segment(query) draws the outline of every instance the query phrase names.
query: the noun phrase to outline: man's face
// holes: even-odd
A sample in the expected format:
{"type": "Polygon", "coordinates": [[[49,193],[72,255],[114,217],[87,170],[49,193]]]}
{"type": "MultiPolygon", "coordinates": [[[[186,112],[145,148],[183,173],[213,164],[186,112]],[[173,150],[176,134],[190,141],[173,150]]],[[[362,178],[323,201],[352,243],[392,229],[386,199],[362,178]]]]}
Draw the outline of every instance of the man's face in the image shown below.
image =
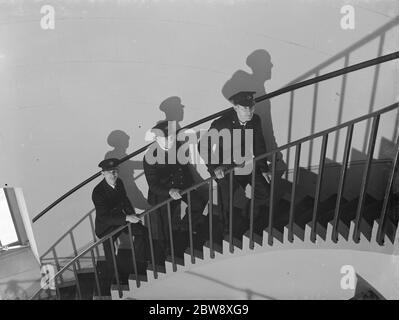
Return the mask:
{"type": "Polygon", "coordinates": [[[119,170],[116,168],[113,169],[105,171],[102,171],[102,175],[103,175],[108,184],[113,185],[115,185],[118,177],[119,170]]]}
{"type": "Polygon", "coordinates": [[[234,108],[235,112],[236,111],[239,121],[244,122],[250,121],[252,119],[255,109],[255,105],[253,105],[249,107],[239,106],[241,105],[238,105],[234,106],[234,108]]]}
{"type": "Polygon", "coordinates": [[[162,149],[167,150],[171,149],[173,146],[175,141],[175,137],[174,135],[170,135],[166,137],[158,136],[156,138],[157,143],[159,144],[162,149]]]}

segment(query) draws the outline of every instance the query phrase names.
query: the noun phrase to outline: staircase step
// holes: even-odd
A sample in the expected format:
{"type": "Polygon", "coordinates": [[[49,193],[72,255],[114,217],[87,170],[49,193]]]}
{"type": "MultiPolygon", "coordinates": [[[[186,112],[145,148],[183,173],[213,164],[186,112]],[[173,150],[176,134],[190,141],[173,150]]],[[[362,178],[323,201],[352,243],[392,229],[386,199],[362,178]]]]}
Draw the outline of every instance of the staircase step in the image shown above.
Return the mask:
{"type": "MultiPolygon", "coordinates": [[[[316,234],[320,236],[323,240],[327,240],[326,239],[328,224],[333,221],[334,217],[335,209],[337,198],[337,194],[334,194],[324,201],[320,203],[318,210],[316,229],[316,234]]],[[[348,202],[346,199],[342,198],[341,203],[342,206],[348,202]]],[[[309,222],[309,226],[311,227],[311,222],[309,222]]],[[[313,208],[312,210],[312,215],[313,213],[313,208]]]]}
{"type": "Polygon", "coordinates": [[[273,234],[276,234],[278,237],[280,242],[283,242],[284,229],[289,223],[289,218],[290,202],[286,200],[282,199],[276,204],[275,210],[274,208],[273,223],[273,234]]]}
{"type": "Polygon", "coordinates": [[[295,206],[294,219],[294,234],[296,234],[300,239],[304,240],[305,227],[312,219],[313,208],[314,204],[314,198],[310,197],[311,196],[307,196],[302,200],[295,206]]]}
{"type": "MultiPolygon", "coordinates": [[[[166,273],[166,267],[167,266],[163,265],[156,264],[156,271],[160,273],[166,273]]],[[[154,272],[154,266],[150,263],[147,268],[147,270],[152,272],[153,270],[154,272]]]]}
{"type": "Polygon", "coordinates": [[[80,284],[81,299],[84,300],[92,300],[93,298],[95,287],[95,283],[94,268],[92,268],[93,272],[89,273],[87,269],[86,272],[80,273],[78,271],[79,286],[80,284]]]}
{"type": "MultiPolygon", "coordinates": [[[[111,292],[112,292],[111,296],[112,298],[113,294],[116,296],[119,298],[121,298],[124,296],[120,297],[119,296],[118,285],[116,284],[112,284],[111,287],[111,292]]],[[[122,292],[122,296],[124,292],[130,291],[130,288],[128,284],[120,284],[120,288],[122,292]]]]}
{"type": "MultiPolygon", "coordinates": [[[[141,282],[148,282],[148,278],[147,274],[140,274],[139,272],[137,279],[141,282]]],[[[136,275],[137,274],[133,273],[129,275],[129,281],[136,281],[136,275]]]]}
{"type": "Polygon", "coordinates": [[[112,297],[110,296],[93,296],[93,300],[112,300],[112,297]]]}
{"type": "MultiPolygon", "coordinates": [[[[204,259],[204,255],[202,247],[201,249],[199,248],[194,247],[193,252],[193,256],[200,259],[204,259]]],[[[188,247],[185,251],[186,254],[191,256],[191,249],[189,248],[188,247]]]]}
{"type": "Polygon", "coordinates": [[[65,281],[56,285],[60,296],[58,298],[61,300],[76,300],[77,298],[76,285],[76,280],[67,280],[69,281],[65,281]]]}
{"type": "MultiPolygon", "coordinates": [[[[257,234],[259,233],[253,232],[253,241],[261,246],[263,245],[263,234],[261,235],[257,234]]],[[[250,239],[250,234],[249,236],[250,231],[249,230],[243,235],[247,238],[250,239]]]]}
{"type": "MultiPolygon", "coordinates": [[[[233,246],[241,250],[242,250],[243,246],[243,242],[242,238],[240,239],[236,238],[233,234],[232,242],[233,246]]],[[[229,235],[225,235],[223,240],[229,243],[229,235]]],[[[207,244],[206,245],[209,249],[209,244],[207,244]]],[[[221,250],[223,249],[222,247],[221,250]]],[[[222,253],[224,252],[219,252],[222,253]]]]}
{"type": "MultiPolygon", "coordinates": [[[[175,263],[178,265],[184,266],[185,264],[184,257],[180,256],[176,256],[175,254],[175,263]]],[[[166,257],[166,261],[170,263],[172,263],[172,257],[173,256],[169,255],[166,257]]]]}
{"type": "Polygon", "coordinates": [[[365,206],[360,225],[360,232],[365,236],[368,241],[371,241],[372,231],[375,220],[380,216],[380,214],[382,207],[382,201],[380,201],[374,200],[376,201],[365,206]]]}
{"type": "MultiPolygon", "coordinates": [[[[356,216],[356,212],[358,204],[359,199],[358,197],[354,199],[343,205],[342,205],[340,213],[340,220],[338,226],[338,232],[347,240],[349,239],[349,235],[350,227],[351,222],[355,220],[356,216]]],[[[371,203],[375,201],[375,199],[367,194],[366,193],[365,202],[365,207],[366,207],[371,203]]]]}
{"type": "MultiPolygon", "coordinates": [[[[219,252],[217,253],[223,254],[223,244],[218,242],[213,241],[213,247],[214,251],[219,252]]],[[[205,242],[204,247],[211,249],[210,248],[210,241],[206,241],[208,242],[205,242]]],[[[242,246],[242,241],[241,243],[241,248],[242,246]]]]}
{"type": "Polygon", "coordinates": [[[393,244],[395,243],[395,239],[398,226],[399,216],[399,194],[397,195],[391,195],[390,200],[388,204],[387,215],[387,221],[384,228],[385,233],[388,238],[391,242],[393,244]]]}

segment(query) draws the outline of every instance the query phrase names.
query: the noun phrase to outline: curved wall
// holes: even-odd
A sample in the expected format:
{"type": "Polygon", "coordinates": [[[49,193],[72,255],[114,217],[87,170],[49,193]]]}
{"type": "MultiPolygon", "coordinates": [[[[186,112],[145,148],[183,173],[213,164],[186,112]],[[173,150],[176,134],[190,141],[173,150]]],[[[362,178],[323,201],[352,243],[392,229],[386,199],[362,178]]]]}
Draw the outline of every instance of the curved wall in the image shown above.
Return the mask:
{"type": "MultiPolygon", "coordinates": [[[[69,189],[97,171],[97,163],[107,155],[123,156],[144,145],[145,131],[165,115],[186,124],[229,106],[223,95],[238,88],[255,87],[258,93],[270,92],[293,81],[311,77],[384,54],[399,50],[399,10],[396,1],[305,1],[295,0],[245,1],[47,1],[55,10],[55,30],[43,30],[40,25],[42,1],[6,1],[0,4],[0,184],[22,188],[26,199],[27,207],[32,218],[52,201],[69,189]],[[355,30],[341,29],[341,6],[349,3],[355,10],[355,30]]],[[[343,90],[342,77],[295,92],[292,108],[293,121],[290,126],[290,95],[281,96],[257,108],[263,117],[269,145],[273,145],[272,132],[278,145],[286,143],[290,135],[292,140],[395,102],[399,98],[398,62],[389,62],[378,68],[370,68],[348,76],[343,90]]],[[[91,193],[94,181],[33,225],[39,248],[42,253],[67,229],[92,208],[91,193]]],[[[138,210],[145,208],[147,188],[139,158],[126,164],[125,178],[133,201],[138,210]]],[[[395,114],[383,118],[375,156],[380,156],[382,138],[392,142],[395,132],[395,114]]],[[[356,158],[361,160],[366,130],[366,125],[356,128],[354,146],[358,151],[356,158]]],[[[327,157],[340,159],[343,143],[341,136],[334,153],[334,138],[329,145],[327,157]]],[[[305,146],[303,164],[318,163],[318,152],[309,155],[309,148],[305,146]]],[[[76,243],[85,243],[91,239],[87,232],[88,223],[76,235],[76,243]]],[[[314,151],[320,147],[315,142],[314,151]]]]}

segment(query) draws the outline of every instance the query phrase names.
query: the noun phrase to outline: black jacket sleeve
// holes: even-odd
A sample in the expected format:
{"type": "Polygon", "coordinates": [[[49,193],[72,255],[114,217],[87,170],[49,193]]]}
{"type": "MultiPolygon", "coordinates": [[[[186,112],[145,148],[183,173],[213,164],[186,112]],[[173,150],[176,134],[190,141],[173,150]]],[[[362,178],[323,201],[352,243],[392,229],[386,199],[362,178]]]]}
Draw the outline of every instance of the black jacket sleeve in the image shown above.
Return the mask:
{"type": "Polygon", "coordinates": [[[223,143],[220,138],[215,141],[211,140],[209,133],[211,130],[215,130],[219,131],[225,128],[219,121],[216,120],[212,122],[210,127],[207,133],[203,135],[198,144],[198,150],[200,155],[205,162],[206,165],[210,174],[213,175],[216,168],[223,165],[223,143]],[[207,152],[206,154],[204,153],[205,149],[207,152]]]}
{"type": "Polygon", "coordinates": [[[121,180],[119,181],[120,185],[121,192],[123,195],[122,207],[123,209],[125,214],[128,215],[136,214],[135,210],[132,205],[128,197],[127,196],[126,190],[122,181],[121,180]]]}
{"type": "Polygon", "coordinates": [[[123,209],[123,202],[116,207],[110,208],[108,204],[104,194],[95,190],[92,195],[92,200],[95,206],[96,212],[96,218],[100,220],[102,224],[113,226],[117,226],[122,225],[126,223],[126,216],[122,209],[123,209]]]}

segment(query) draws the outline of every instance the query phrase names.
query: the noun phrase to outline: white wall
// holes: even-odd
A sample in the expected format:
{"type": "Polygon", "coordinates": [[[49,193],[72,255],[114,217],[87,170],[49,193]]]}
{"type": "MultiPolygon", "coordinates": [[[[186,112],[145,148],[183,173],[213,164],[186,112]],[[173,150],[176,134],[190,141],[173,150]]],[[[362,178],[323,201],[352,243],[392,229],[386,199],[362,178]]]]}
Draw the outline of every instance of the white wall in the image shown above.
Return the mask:
{"type": "Polygon", "coordinates": [[[399,284],[397,275],[398,257],[379,253],[347,250],[338,250],[298,249],[267,252],[231,258],[195,267],[186,272],[178,273],[159,281],[155,281],[152,285],[134,290],[132,297],[139,299],[212,299],[243,300],[289,300],[293,299],[306,300],[323,300],[327,299],[346,300],[355,296],[355,287],[342,287],[341,282],[348,284],[348,269],[341,269],[345,266],[350,266],[352,270],[364,279],[386,299],[395,300],[399,298],[398,292],[399,284]]]}
{"type": "MultiPolygon", "coordinates": [[[[399,50],[398,6],[396,1],[302,1],[298,0],[242,1],[56,1],[0,1],[0,174],[0,184],[22,188],[31,218],[62,194],[97,171],[97,163],[112,149],[106,142],[111,131],[121,130],[130,137],[127,146],[113,153],[120,156],[144,145],[144,132],[165,115],[158,109],[162,102],[170,97],[179,97],[185,107],[183,125],[229,106],[221,91],[226,82],[239,70],[240,80],[232,84],[233,89],[258,81],[260,77],[251,77],[251,69],[246,64],[246,58],[256,50],[263,49],[269,52],[273,66],[270,76],[263,74],[267,93],[277,89],[296,79],[313,76],[320,64],[333,58],[319,69],[320,74],[342,67],[347,53],[349,65],[399,50]],[[55,9],[55,30],[42,30],[40,26],[40,7],[51,3],[55,9]],[[348,3],[355,7],[355,30],[344,30],[340,28],[341,6],[348,3]],[[383,33],[385,37],[380,51],[379,42],[383,33]],[[369,37],[376,30],[376,37],[369,37]]],[[[348,76],[341,122],[398,101],[398,62],[381,65],[374,100],[371,95],[375,67],[348,76]]],[[[33,225],[39,249],[42,253],[68,228],[93,208],[90,198],[93,182],[61,204],[33,225]]],[[[342,77],[319,85],[314,132],[337,124],[342,77]]],[[[295,92],[292,139],[308,135],[311,131],[314,86],[295,92]]],[[[271,110],[265,103],[263,115],[270,121],[270,110],[276,141],[280,146],[288,140],[289,94],[271,100],[271,110]]],[[[137,207],[142,209],[147,191],[144,177],[140,176],[136,182],[142,193],[131,183],[132,197],[137,207]]],[[[385,116],[380,135],[392,141],[395,115],[385,116]]],[[[362,151],[365,126],[356,131],[354,147],[362,151]]],[[[141,172],[139,158],[127,166],[136,178],[141,172]]],[[[82,244],[92,239],[86,229],[77,236],[82,244]]],[[[123,134],[116,132],[116,141],[122,144],[123,134]]],[[[256,60],[257,69],[269,62],[256,60]]],[[[178,99],[168,99],[173,107],[178,99]]],[[[319,158],[314,151],[312,164],[319,158]]],[[[328,157],[334,157],[329,146],[328,157]]]]}

